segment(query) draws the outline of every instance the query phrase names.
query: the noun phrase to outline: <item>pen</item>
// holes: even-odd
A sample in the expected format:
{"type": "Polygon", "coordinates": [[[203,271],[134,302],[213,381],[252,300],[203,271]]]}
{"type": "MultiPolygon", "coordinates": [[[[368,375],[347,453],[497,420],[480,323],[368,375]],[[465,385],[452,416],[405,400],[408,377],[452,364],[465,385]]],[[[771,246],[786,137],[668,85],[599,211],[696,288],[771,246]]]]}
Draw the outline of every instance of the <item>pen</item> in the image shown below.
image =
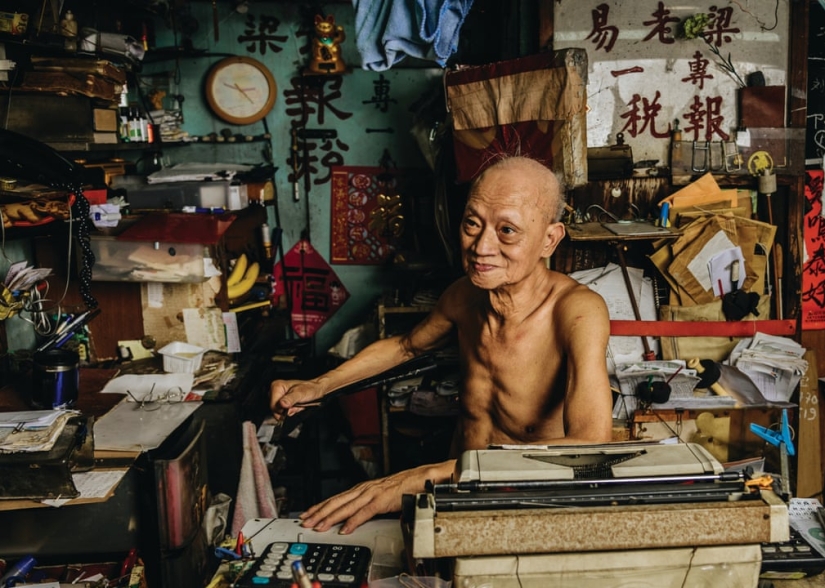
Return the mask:
{"type": "Polygon", "coordinates": [[[225,209],[220,207],[206,207],[188,206],[184,206],[181,210],[185,213],[197,213],[204,214],[213,213],[220,214],[225,212],[225,209]]]}
{"type": "Polygon", "coordinates": [[[133,546],[129,551],[126,557],[122,563],[120,571],[120,577],[123,577],[130,573],[132,569],[137,562],[137,550],[133,546]]]}
{"type": "Polygon", "coordinates": [[[63,325],[53,337],[46,341],[46,342],[36,349],[37,352],[45,351],[55,346],[64,337],[66,333],[73,333],[77,325],[91,314],[92,310],[88,310],[76,316],[63,325]]]}
{"type": "Polygon", "coordinates": [[[62,332],[60,338],[48,348],[53,347],[58,348],[70,340],[78,330],[88,323],[100,313],[100,309],[93,309],[95,310],[88,311],[79,316],[78,319],[69,326],[62,332]]]}
{"type": "Polygon", "coordinates": [[[660,222],[660,227],[669,227],[669,209],[670,205],[669,202],[664,202],[661,207],[660,222]]]}
{"type": "Polygon", "coordinates": [[[301,560],[295,560],[292,564],[293,579],[299,588],[313,588],[312,583],[301,560]]]}

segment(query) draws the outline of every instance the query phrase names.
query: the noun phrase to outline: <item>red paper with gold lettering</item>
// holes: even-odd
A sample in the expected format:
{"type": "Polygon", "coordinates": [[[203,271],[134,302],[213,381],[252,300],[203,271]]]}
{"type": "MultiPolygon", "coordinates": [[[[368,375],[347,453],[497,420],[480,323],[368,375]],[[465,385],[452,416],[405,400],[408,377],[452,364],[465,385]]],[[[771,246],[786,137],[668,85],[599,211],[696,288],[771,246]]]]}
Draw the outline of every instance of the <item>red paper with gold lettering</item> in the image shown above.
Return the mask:
{"type": "Polygon", "coordinates": [[[802,274],[802,328],[808,330],[817,330],[825,328],[825,218],[823,218],[823,181],[825,174],[822,170],[807,170],[806,174],[805,195],[807,204],[803,227],[805,253],[802,274]]]}
{"type": "Polygon", "coordinates": [[[298,337],[307,338],[313,336],[345,302],[350,295],[325,259],[317,252],[309,241],[302,239],[285,254],[283,262],[275,264],[274,275],[274,294],[277,300],[288,291],[291,304],[291,325],[298,337]]]}

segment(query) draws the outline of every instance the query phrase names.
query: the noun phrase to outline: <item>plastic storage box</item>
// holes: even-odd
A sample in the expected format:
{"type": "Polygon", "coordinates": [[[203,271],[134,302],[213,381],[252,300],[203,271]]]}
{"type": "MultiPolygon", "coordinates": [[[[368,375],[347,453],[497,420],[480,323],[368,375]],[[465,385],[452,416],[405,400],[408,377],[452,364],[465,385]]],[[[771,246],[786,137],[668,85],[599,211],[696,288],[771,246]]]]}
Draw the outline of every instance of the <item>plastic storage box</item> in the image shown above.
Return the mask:
{"type": "Polygon", "coordinates": [[[92,272],[92,281],[120,281],[198,283],[206,280],[204,264],[204,245],[189,243],[175,243],[139,241],[123,241],[110,236],[101,236],[93,235],[91,241],[91,247],[96,259],[92,272]]]}
{"type": "Polygon", "coordinates": [[[165,372],[176,373],[195,373],[200,369],[202,358],[206,350],[198,346],[183,342],[172,342],[157,351],[163,356],[163,368],[165,372]]]}

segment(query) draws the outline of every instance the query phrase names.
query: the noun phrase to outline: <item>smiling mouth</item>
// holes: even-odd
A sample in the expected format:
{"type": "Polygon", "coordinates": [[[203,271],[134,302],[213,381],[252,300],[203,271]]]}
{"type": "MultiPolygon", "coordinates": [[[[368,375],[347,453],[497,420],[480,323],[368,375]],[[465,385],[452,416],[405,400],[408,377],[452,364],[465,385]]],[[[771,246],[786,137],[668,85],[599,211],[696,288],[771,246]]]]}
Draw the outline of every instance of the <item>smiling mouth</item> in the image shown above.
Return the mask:
{"type": "Polygon", "coordinates": [[[489,264],[482,263],[475,261],[471,261],[470,264],[472,269],[477,272],[486,272],[495,269],[496,266],[489,264]]]}

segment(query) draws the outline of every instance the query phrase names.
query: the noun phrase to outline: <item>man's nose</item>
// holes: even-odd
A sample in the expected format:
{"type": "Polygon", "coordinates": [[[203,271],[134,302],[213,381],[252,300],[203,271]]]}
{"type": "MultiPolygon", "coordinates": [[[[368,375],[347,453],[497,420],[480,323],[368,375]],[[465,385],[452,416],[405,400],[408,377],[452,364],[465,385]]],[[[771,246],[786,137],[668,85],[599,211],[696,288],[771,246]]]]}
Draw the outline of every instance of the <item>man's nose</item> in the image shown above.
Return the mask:
{"type": "Polygon", "coordinates": [[[474,239],[471,247],[474,252],[479,255],[490,254],[494,254],[497,246],[497,241],[494,228],[485,228],[474,239]]]}

